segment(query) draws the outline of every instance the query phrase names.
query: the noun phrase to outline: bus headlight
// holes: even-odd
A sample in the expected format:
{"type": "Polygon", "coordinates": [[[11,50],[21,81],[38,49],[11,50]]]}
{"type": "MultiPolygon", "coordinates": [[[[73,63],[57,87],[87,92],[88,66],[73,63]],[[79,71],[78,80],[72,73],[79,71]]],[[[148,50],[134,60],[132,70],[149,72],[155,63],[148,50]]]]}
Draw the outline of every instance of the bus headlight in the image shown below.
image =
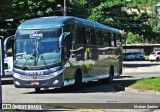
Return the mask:
{"type": "Polygon", "coordinates": [[[54,83],[52,84],[56,84],[60,81],[56,80],[52,82],[54,83]]]}
{"type": "Polygon", "coordinates": [[[14,72],[13,77],[18,78],[20,77],[20,75],[16,73],[15,74],[14,72]]]}
{"type": "Polygon", "coordinates": [[[19,85],[21,84],[17,81],[15,81],[16,86],[17,85],[19,85]]]}
{"type": "Polygon", "coordinates": [[[54,72],[55,73],[52,73],[53,76],[57,76],[57,75],[62,73],[63,72],[63,68],[62,70],[54,72]]]}

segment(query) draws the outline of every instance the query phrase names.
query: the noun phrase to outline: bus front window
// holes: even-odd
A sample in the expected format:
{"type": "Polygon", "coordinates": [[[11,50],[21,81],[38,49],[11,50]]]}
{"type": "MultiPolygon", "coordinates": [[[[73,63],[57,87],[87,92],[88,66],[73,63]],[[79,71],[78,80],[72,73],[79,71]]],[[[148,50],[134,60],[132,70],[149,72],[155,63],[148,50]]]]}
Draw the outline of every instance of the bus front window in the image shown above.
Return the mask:
{"type": "Polygon", "coordinates": [[[23,67],[41,67],[55,64],[61,61],[61,54],[59,46],[59,36],[61,35],[62,31],[62,30],[60,27],[59,29],[55,29],[39,30],[38,31],[32,30],[21,30],[17,31],[16,39],[15,44],[15,48],[14,61],[15,65],[17,65],[23,67]]]}

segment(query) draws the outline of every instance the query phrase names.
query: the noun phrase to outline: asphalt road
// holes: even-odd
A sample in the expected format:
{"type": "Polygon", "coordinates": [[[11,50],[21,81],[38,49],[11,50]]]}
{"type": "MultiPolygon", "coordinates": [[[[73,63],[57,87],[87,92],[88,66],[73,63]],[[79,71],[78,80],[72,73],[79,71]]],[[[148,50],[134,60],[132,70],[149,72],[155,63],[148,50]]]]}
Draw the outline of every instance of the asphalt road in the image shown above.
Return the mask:
{"type": "Polygon", "coordinates": [[[15,88],[13,84],[8,84],[2,85],[2,102],[5,103],[61,103],[82,104],[83,106],[87,103],[91,103],[94,108],[94,103],[122,103],[126,104],[123,106],[127,106],[127,104],[132,103],[159,103],[160,101],[160,94],[140,94],[128,92],[123,89],[128,86],[132,83],[139,79],[151,77],[159,77],[160,75],[160,62],[132,61],[134,62],[130,61],[128,62],[123,62],[124,69],[123,70],[123,74],[120,76],[115,78],[113,83],[111,84],[104,84],[99,81],[96,81],[85,84],[83,84],[83,88],[77,91],[73,91],[70,86],[59,89],[59,88],[56,89],[42,90],[41,93],[35,93],[34,90],[29,88],[25,89],[26,88],[19,89],[15,88]]]}

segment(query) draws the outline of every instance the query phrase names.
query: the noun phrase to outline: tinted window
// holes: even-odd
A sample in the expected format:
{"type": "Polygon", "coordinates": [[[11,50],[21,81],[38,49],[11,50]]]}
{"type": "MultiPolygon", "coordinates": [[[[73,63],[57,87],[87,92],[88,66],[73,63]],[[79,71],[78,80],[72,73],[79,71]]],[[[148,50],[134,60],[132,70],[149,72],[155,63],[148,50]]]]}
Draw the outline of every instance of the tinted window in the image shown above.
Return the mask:
{"type": "Polygon", "coordinates": [[[53,29],[49,29],[35,30],[18,30],[16,34],[16,38],[18,39],[22,39],[35,38],[47,38],[60,37],[60,36],[62,33],[62,28],[57,28],[53,29]]]}
{"type": "MultiPolygon", "coordinates": [[[[77,27],[76,32],[76,43],[81,44],[86,44],[86,37],[85,39],[86,35],[85,30],[83,27],[77,27]]],[[[88,36],[88,35],[87,34],[87,36],[88,36]]]]}

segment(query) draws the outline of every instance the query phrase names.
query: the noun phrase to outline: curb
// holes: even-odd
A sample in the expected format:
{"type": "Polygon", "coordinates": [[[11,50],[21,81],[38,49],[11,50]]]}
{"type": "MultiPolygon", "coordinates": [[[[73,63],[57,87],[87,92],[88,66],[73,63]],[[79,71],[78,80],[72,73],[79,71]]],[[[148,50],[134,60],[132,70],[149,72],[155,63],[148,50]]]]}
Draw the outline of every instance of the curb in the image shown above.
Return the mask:
{"type": "Polygon", "coordinates": [[[125,87],[125,91],[134,93],[145,94],[156,94],[160,95],[160,91],[152,90],[140,90],[127,87],[125,87]]]}
{"type": "Polygon", "coordinates": [[[6,78],[1,78],[1,83],[2,85],[9,84],[13,84],[13,77],[8,77],[6,78]]]}

